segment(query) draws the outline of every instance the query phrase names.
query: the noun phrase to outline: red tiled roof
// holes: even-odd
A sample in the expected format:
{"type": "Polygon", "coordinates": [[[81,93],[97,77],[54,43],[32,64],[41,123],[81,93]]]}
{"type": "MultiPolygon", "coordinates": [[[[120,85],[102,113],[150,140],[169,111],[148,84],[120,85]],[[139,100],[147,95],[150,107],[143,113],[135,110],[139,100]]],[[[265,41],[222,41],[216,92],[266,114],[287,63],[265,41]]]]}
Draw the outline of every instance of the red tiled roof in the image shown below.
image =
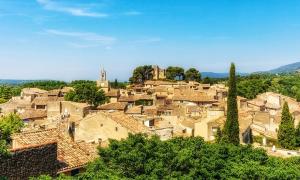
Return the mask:
{"type": "Polygon", "coordinates": [[[31,145],[38,145],[53,142],[57,142],[58,146],[58,160],[61,161],[63,165],[60,168],[59,172],[62,172],[79,167],[85,166],[89,162],[95,159],[97,156],[94,149],[88,144],[83,142],[79,143],[72,141],[71,138],[61,132],[56,129],[51,129],[47,130],[31,132],[25,132],[14,134],[12,137],[14,143],[12,144],[17,144],[18,147],[13,148],[20,148],[25,147],[31,145]]]}

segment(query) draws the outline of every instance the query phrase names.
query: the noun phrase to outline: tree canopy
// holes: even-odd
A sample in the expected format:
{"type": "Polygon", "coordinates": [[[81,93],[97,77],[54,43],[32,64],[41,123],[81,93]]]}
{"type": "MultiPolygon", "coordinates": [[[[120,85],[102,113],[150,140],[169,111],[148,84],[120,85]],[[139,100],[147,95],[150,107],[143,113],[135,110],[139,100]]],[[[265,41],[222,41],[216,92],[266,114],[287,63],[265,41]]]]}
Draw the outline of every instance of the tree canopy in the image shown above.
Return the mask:
{"type": "Polygon", "coordinates": [[[200,82],[201,80],[201,76],[200,72],[196,69],[195,68],[192,68],[188,69],[185,73],[185,80],[190,81],[195,81],[200,82]]]}
{"type": "Polygon", "coordinates": [[[65,100],[70,101],[78,102],[83,103],[87,103],[93,106],[93,107],[97,107],[97,106],[106,102],[106,97],[104,91],[97,87],[96,84],[90,83],[79,83],[75,85],[74,86],[74,90],[73,90],[66,94],[65,99],[65,100]]]}
{"type": "Polygon", "coordinates": [[[134,69],[132,77],[130,77],[129,81],[132,83],[143,83],[147,80],[151,80],[153,77],[153,69],[151,65],[143,65],[145,66],[140,66],[134,69]]]}
{"type": "Polygon", "coordinates": [[[11,141],[11,135],[14,133],[19,132],[24,125],[23,121],[21,119],[18,115],[14,114],[10,114],[0,118],[0,154],[6,154],[8,153],[7,148],[11,141]]]}
{"type": "Polygon", "coordinates": [[[131,135],[126,139],[120,141],[114,140],[110,140],[110,144],[108,148],[100,148],[99,153],[99,158],[87,166],[86,171],[73,178],[82,180],[87,179],[297,179],[300,175],[300,158],[280,159],[282,158],[269,157],[263,149],[254,149],[250,146],[235,146],[231,144],[220,144],[208,143],[199,137],[191,137],[187,138],[179,137],[166,141],[162,141],[157,137],[146,137],[140,134],[135,135],[131,135]]]}
{"type": "Polygon", "coordinates": [[[166,70],[166,78],[170,80],[184,80],[185,78],[185,76],[184,69],[180,67],[174,66],[169,66],[166,70]]]}
{"type": "Polygon", "coordinates": [[[23,88],[38,88],[46,90],[60,89],[65,86],[67,85],[67,83],[62,81],[48,80],[44,80],[46,81],[35,81],[23,84],[23,85],[20,86],[23,88]]]}
{"type": "Polygon", "coordinates": [[[16,96],[20,95],[21,89],[22,88],[18,86],[2,85],[0,87],[0,104],[3,103],[7,102],[10,99],[14,96],[16,96]]]}
{"type": "Polygon", "coordinates": [[[300,75],[296,73],[292,73],[294,74],[281,74],[277,75],[269,74],[251,74],[247,76],[238,77],[237,88],[237,92],[239,96],[242,96],[251,99],[255,98],[258,94],[270,91],[278,93],[297,99],[297,101],[300,101],[300,75]]]}
{"type": "Polygon", "coordinates": [[[283,107],[282,112],[281,122],[279,126],[278,137],[278,141],[280,145],[284,148],[290,149],[294,149],[296,145],[296,137],[294,125],[294,119],[291,114],[289,110],[288,104],[289,103],[285,102],[283,107]]]}
{"type": "Polygon", "coordinates": [[[238,145],[240,144],[239,131],[238,113],[237,100],[237,96],[236,79],[235,70],[235,66],[232,62],[230,69],[230,73],[228,85],[229,86],[227,102],[227,112],[226,121],[224,126],[223,133],[222,137],[225,142],[234,143],[232,144],[238,145]]]}
{"type": "Polygon", "coordinates": [[[72,81],[69,85],[69,86],[74,87],[78,85],[86,84],[95,85],[96,85],[96,81],[86,80],[76,80],[72,81]]]}

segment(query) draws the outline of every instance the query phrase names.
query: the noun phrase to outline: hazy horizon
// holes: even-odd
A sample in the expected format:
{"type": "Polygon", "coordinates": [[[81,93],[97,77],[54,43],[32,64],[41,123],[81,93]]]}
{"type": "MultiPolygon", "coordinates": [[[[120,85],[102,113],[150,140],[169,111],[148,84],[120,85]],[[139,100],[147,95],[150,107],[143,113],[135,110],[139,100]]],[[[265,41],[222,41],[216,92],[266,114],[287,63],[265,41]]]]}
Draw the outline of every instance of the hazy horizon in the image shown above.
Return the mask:
{"type": "Polygon", "coordinates": [[[295,0],[285,1],[275,0],[263,1],[259,0],[247,1],[222,0],[214,1],[208,0],[190,1],[176,0],[170,1],[150,0],[34,0],[0,0],[0,79],[27,79],[31,80],[40,79],[51,79],[68,81],[78,79],[87,79],[94,80],[98,78],[100,67],[107,69],[108,79],[112,80],[116,78],[123,81],[128,79],[133,69],[138,65],[151,64],[157,64],[164,68],[170,65],[186,67],[194,67],[203,72],[211,72],[222,73],[227,72],[231,62],[236,62],[237,72],[248,73],[269,70],[284,65],[300,61],[300,21],[300,1],[295,0]]]}

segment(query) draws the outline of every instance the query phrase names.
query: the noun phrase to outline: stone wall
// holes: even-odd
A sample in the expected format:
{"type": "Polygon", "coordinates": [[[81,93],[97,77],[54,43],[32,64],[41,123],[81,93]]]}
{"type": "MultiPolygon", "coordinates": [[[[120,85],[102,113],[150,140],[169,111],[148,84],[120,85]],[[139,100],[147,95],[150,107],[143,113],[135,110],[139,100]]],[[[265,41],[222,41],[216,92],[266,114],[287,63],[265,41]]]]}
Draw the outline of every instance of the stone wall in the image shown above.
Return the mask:
{"type": "Polygon", "coordinates": [[[57,143],[52,142],[47,144],[35,146],[31,146],[27,148],[17,149],[11,151],[11,155],[7,157],[0,156],[0,177],[6,177],[9,179],[28,179],[29,177],[33,177],[48,174],[46,175],[56,176],[58,170],[57,151],[57,143]]]}

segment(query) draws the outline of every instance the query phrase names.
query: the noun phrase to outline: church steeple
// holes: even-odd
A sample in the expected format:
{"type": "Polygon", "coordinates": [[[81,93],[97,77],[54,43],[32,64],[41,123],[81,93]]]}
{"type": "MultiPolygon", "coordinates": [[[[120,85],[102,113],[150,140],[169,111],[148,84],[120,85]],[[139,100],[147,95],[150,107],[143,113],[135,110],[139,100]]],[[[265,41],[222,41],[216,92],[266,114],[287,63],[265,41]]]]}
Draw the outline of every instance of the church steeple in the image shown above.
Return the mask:
{"type": "Polygon", "coordinates": [[[107,76],[106,72],[104,68],[100,67],[100,76],[98,81],[97,79],[97,86],[101,88],[103,90],[105,91],[103,92],[108,92],[110,88],[109,81],[107,80],[107,76]]]}
{"type": "Polygon", "coordinates": [[[106,81],[106,70],[105,72],[104,68],[100,68],[100,81],[106,81]]]}

